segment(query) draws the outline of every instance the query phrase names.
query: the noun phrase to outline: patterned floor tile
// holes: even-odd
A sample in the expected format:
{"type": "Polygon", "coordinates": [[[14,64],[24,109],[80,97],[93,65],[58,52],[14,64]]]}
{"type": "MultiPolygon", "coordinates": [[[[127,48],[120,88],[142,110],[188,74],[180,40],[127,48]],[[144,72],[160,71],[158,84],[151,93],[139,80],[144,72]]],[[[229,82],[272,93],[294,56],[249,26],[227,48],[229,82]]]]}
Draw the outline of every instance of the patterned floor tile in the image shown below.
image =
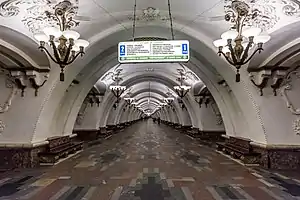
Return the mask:
{"type": "Polygon", "coordinates": [[[28,199],[33,200],[39,200],[43,199],[52,200],[152,200],[203,200],[226,199],[269,200],[300,199],[300,179],[299,175],[286,172],[282,174],[278,172],[265,170],[258,168],[249,168],[242,166],[228,158],[215,152],[215,150],[202,144],[167,126],[154,124],[151,120],[138,123],[127,128],[121,133],[114,136],[102,143],[88,148],[79,154],[54,166],[30,170],[21,170],[0,175],[0,200],[28,199]]]}

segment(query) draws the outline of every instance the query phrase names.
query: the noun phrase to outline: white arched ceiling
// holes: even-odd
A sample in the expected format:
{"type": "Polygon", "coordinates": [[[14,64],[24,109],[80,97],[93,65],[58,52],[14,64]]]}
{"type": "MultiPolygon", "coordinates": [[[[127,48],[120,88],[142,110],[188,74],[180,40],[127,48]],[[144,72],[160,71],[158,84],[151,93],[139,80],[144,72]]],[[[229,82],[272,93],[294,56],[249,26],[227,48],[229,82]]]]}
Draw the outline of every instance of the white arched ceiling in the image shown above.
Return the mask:
{"type": "MultiPolygon", "coordinates": [[[[78,60],[66,70],[67,74],[66,81],[58,84],[56,79],[47,88],[51,91],[37,110],[39,110],[38,119],[33,119],[32,123],[35,123],[33,141],[58,133],[69,134],[72,130],[77,114],[84,99],[91,87],[108,71],[117,64],[116,47],[118,42],[132,39],[132,22],[128,17],[132,16],[132,5],[128,2],[98,1],[79,1],[79,14],[93,19],[81,22],[80,26],[76,28],[83,38],[88,39],[91,43],[83,59],[78,60]],[[80,85],[72,87],[66,95],[65,91],[75,77],[80,81],[80,85]]],[[[243,80],[240,85],[234,84],[234,72],[231,67],[216,55],[216,50],[212,45],[212,41],[218,38],[221,32],[228,29],[229,25],[222,20],[215,20],[214,16],[224,16],[223,1],[192,1],[186,2],[174,0],[172,6],[174,21],[175,39],[186,39],[190,41],[192,54],[191,61],[185,65],[199,76],[214,96],[222,114],[227,132],[233,135],[238,134],[245,136],[249,133],[255,141],[266,142],[265,129],[262,120],[257,115],[258,110],[250,110],[245,108],[257,105],[252,94],[256,94],[256,90],[248,86],[248,79],[243,80]],[[217,85],[220,78],[226,80],[233,92],[228,94],[225,89],[217,85]]],[[[145,21],[141,20],[137,22],[136,37],[151,37],[170,38],[169,23],[163,20],[145,21]]],[[[30,4],[21,4],[25,7],[18,15],[5,18],[1,17],[1,25],[32,38],[32,34],[26,29],[22,23],[25,13],[26,6],[30,8],[30,4]]],[[[138,14],[142,13],[143,9],[151,6],[159,9],[162,16],[167,14],[166,2],[160,1],[151,1],[142,0],[138,6],[138,14]]],[[[286,42],[290,39],[285,37],[284,33],[275,35],[285,25],[298,20],[298,16],[282,18],[271,31],[276,30],[271,41],[275,41],[283,37],[286,42]]],[[[101,114],[111,107],[112,95],[107,95],[101,114]]],[[[265,57],[252,66],[257,67],[268,58],[265,57]]],[[[11,42],[14,36],[8,34],[5,40],[11,42]]],[[[53,72],[57,71],[57,66],[52,63],[51,67],[53,72]]],[[[192,120],[197,118],[190,107],[192,120]]],[[[266,45],[266,56],[271,48],[266,45]]],[[[19,40],[25,45],[30,42],[24,40],[19,40]]],[[[143,81],[149,81],[150,76],[146,76],[143,81]]],[[[172,88],[173,84],[163,83],[172,88]]],[[[242,76],[247,77],[248,74],[242,72],[242,76]]]]}
{"type": "MultiPolygon", "coordinates": [[[[173,87],[178,84],[173,81],[177,78],[174,76],[174,80],[170,79],[168,73],[161,74],[161,73],[154,70],[145,74],[141,71],[135,72],[130,73],[130,75],[124,77],[123,84],[131,88],[130,93],[131,91],[131,97],[136,98],[137,102],[137,105],[139,105],[143,108],[146,108],[147,106],[149,95],[149,81],[150,83],[150,90],[152,94],[152,98],[151,107],[153,109],[157,107],[153,104],[159,104],[159,102],[162,102],[163,98],[168,97],[166,93],[171,90],[175,96],[175,91],[172,91],[173,87]]],[[[122,109],[126,104],[122,101],[114,115],[110,115],[110,118],[107,120],[110,122],[118,123],[120,116],[118,113],[122,112],[122,109]],[[115,115],[115,120],[111,119],[115,115]]],[[[191,118],[193,117],[188,116],[187,119],[188,124],[191,124],[191,118]]],[[[196,125],[198,120],[198,119],[194,116],[193,120],[196,125]]],[[[105,105],[108,109],[109,111],[109,106],[105,105]]],[[[182,115],[180,111],[178,115],[182,115]]],[[[184,118],[183,116],[178,118],[184,118]]],[[[104,122],[100,124],[106,124],[104,122]]],[[[191,106],[189,109],[192,110],[191,106]]],[[[109,101],[112,103],[113,101],[109,101]]]]}

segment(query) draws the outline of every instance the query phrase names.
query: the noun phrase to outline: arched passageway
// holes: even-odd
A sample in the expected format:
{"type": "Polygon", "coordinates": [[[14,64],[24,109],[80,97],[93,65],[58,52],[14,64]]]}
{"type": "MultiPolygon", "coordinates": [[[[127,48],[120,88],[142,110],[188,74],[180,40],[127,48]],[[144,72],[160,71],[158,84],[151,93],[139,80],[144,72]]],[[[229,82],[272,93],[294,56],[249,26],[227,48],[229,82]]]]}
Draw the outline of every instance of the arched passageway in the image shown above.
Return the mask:
{"type": "MultiPolygon", "coordinates": [[[[58,170],[61,177],[79,178],[74,174],[82,169],[84,173],[94,172],[103,173],[100,178],[107,187],[114,187],[117,182],[133,180],[129,190],[140,185],[141,190],[134,193],[142,199],[148,194],[147,187],[161,188],[147,175],[154,173],[170,188],[179,188],[178,193],[189,199],[189,194],[195,199],[199,199],[197,195],[207,193],[208,198],[225,198],[218,191],[228,194],[232,199],[257,199],[256,193],[261,193],[276,198],[279,194],[263,187],[277,184],[269,180],[242,177],[241,173],[245,172],[246,168],[234,166],[236,170],[230,181],[224,175],[225,184],[240,184],[244,179],[253,183],[262,182],[260,189],[247,190],[248,183],[234,191],[225,187],[216,188],[211,185],[203,185],[200,193],[188,193],[198,189],[199,180],[206,180],[205,173],[225,174],[232,164],[227,158],[218,155],[225,153],[247,165],[258,165],[265,168],[290,170],[300,168],[299,143],[300,125],[298,104],[299,94],[298,80],[299,76],[299,40],[298,36],[299,14],[299,5],[294,1],[245,1],[256,14],[246,22],[263,30],[262,35],[271,34],[271,40],[263,46],[264,50],[240,68],[240,82],[236,82],[236,69],[219,55],[212,42],[232,26],[232,22],[225,22],[223,18],[233,12],[232,6],[238,1],[227,0],[195,1],[184,2],[177,0],[171,1],[170,14],[167,2],[142,0],[137,3],[134,22],[133,17],[134,2],[94,1],[73,0],[65,1],[19,1],[8,0],[0,3],[0,153],[0,166],[6,169],[38,167],[42,163],[54,163],[83,148],[82,157],[71,159],[52,169],[50,174],[46,175],[46,180],[58,178],[51,176],[52,170],[58,170]],[[64,81],[60,81],[61,70],[51,57],[52,50],[58,41],[49,46],[45,43],[48,54],[40,52],[34,35],[41,32],[45,26],[57,26],[57,22],[51,13],[61,5],[67,6],[71,12],[67,27],[80,33],[81,37],[89,41],[89,46],[84,49],[85,55],[64,67],[64,81]],[[188,62],[136,63],[119,64],[118,56],[118,43],[126,41],[166,41],[171,39],[173,32],[175,40],[188,40],[190,56],[188,62]],[[133,176],[139,172],[152,184],[139,185],[133,176]],[[173,87],[180,85],[189,88],[183,96],[173,87]],[[115,176],[111,175],[116,171],[132,166],[132,170],[115,176]],[[77,168],[71,175],[61,166],[77,168]],[[165,167],[174,167],[164,179],[165,167]],[[121,95],[116,88],[125,88],[121,95]],[[175,172],[178,168],[181,174],[178,178],[175,172]],[[187,166],[193,169],[185,172],[187,166]],[[229,195],[228,190],[236,195],[229,195]],[[185,182],[190,184],[187,189],[185,182]],[[240,193],[242,198],[235,194],[240,193]]],[[[76,188],[72,193],[67,186],[63,189],[71,194],[88,195],[93,188],[76,188]]],[[[177,192],[163,187],[165,198],[177,192]]],[[[223,47],[222,52],[227,55],[228,51],[223,47]]],[[[61,51],[58,56],[62,56],[65,52],[61,51]]],[[[259,47],[258,41],[253,46],[259,47]]],[[[110,188],[117,195],[118,191],[110,188]]],[[[295,197],[294,192],[287,192],[295,197]]]]}

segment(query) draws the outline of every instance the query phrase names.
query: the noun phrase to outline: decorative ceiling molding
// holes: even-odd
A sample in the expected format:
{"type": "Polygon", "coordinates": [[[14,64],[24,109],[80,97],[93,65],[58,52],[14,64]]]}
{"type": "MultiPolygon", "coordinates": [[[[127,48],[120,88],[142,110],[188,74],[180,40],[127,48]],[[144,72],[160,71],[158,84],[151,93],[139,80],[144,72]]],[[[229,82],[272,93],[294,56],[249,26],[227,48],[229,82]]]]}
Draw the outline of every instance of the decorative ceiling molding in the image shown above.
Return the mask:
{"type": "MultiPolygon", "coordinates": [[[[166,21],[170,20],[169,17],[169,15],[161,15],[160,10],[156,8],[152,7],[147,7],[149,8],[143,9],[142,14],[136,16],[136,21],[166,21]]],[[[128,19],[130,20],[134,20],[134,18],[133,16],[129,16],[128,19]]]]}
{"type": "MultiPolygon", "coordinates": [[[[266,31],[272,28],[278,23],[282,16],[299,17],[300,15],[300,1],[298,0],[245,0],[242,2],[246,2],[250,7],[250,12],[255,14],[257,16],[253,19],[250,19],[246,20],[245,24],[248,25],[262,28],[265,32],[266,31]]],[[[232,17],[233,13],[234,13],[231,6],[233,0],[224,0],[224,4],[225,4],[224,8],[225,12],[225,18],[230,18],[231,16],[233,21],[236,17],[232,17]]]]}
{"type": "Polygon", "coordinates": [[[68,9],[68,13],[69,13],[68,17],[74,18],[78,11],[79,0],[69,0],[67,1],[59,0],[7,0],[0,4],[0,16],[5,17],[13,17],[19,15],[20,11],[24,6],[25,12],[22,21],[27,28],[28,28],[30,32],[34,33],[34,34],[39,32],[47,26],[58,26],[56,21],[48,13],[54,13],[55,8],[58,6],[68,9]]]}

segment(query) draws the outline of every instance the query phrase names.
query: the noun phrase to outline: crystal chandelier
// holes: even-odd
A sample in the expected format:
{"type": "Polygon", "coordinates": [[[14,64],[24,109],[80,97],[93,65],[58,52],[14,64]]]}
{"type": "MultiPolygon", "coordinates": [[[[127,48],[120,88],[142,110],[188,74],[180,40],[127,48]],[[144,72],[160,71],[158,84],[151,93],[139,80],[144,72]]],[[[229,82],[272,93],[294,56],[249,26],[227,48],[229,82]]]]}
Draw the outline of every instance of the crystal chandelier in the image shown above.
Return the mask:
{"type": "Polygon", "coordinates": [[[184,72],[180,70],[178,70],[180,74],[180,77],[177,79],[180,83],[180,85],[176,86],[174,86],[174,90],[175,90],[177,94],[181,99],[184,98],[191,88],[191,86],[184,85],[184,83],[183,83],[186,78],[184,72]]]}
{"type": "Polygon", "coordinates": [[[250,27],[246,25],[252,20],[254,20],[257,16],[257,10],[251,11],[250,6],[244,2],[236,0],[234,0],[231,7],[233,12],[228,12],[225,16],[225,20],[234,23],[233,27],[228,31],[224,32],[221,36],[221,39],[215,40],[213,43],[218,49],[219,56],[223,55],[228,62],[236,68],[236,82],[240,82],[240,75],[239,71],[242,65],[248,63],[257,52],[260,53],[263,49],[263,44],[269,41],[271,37],[267,33],[262,33],[262,29],[257,27],[250,27]],[[255,51],[253,48],[256,46],[255,51]]]}
{"type": "Polygon", "coordinates": [[[57,4],[54,8],[54,14],[46,10],[46,14],[49,20],[55,21],[59,28],[53,27],[48,27],[44,28],[42,33],[35,34],[34,38],[40,42],[39,49],[44,52],[50,57],[52,61],[59,65],[61,69],[60,76],[60,81],[64,81],[64,70],[66,66],[74,62],[79,55],[82,56],[84,55],[84,49],[90,44],[87,40],[79,39],[80,35],[79,33],[70,29],[79,25],[79,22],[74,21],[72,17],[74,16],[75,8],[73,4],[69,0],[65,0],[57,4]],[[53,51],[53,56],[48,50],[46,46],[49,44],[53,51]]]}

